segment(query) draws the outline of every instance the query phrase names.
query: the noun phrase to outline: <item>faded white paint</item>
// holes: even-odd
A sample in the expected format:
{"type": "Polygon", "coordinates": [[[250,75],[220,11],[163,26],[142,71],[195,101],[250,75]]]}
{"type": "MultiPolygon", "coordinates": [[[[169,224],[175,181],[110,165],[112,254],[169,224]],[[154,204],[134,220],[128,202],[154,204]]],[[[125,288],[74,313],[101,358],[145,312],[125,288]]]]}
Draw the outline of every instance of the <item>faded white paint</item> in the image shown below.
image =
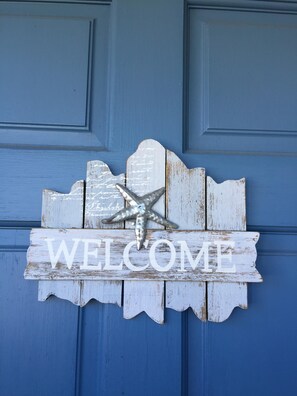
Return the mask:
{"type": "Polygon", "coordinates": [[[215,280],[260,282],[261,278],[255,267],[256,255],[255,245],[259,237],[258,233],[250,232],[222,232],[192,231],[166,231],[152,230],[148,232],[147,249],[142,249],[138,251],[133,240],[133,230],[94,230],[90,229],[78,230],[70,229],[58,230],[36,229],[31,231],[31,246],[28,251],[28,264],[25,274],[26,278],[98,280],[102,279],[115,280],[125,279],[130,280],[142,279],[147,280],[215,280]],[[185,244],[187,247],[188,255],[183,254],[185,244]]]}
{"type": "MultiPolygon", "coordinates": [[[[111,224],[105,224],[101,221],[110,216],[124,206],[124,202],[123,198],[115,186],[116,183],[124,183],[125,179],[125,175],[121,174],[117,176],[113,175],[108,165],[100,160],[87,162],[86,188],[85,207],[84,224],[84,228],[90,229],[94,228],[99,229],[104,229],[115,228],[119,229],[124,227],[124,223],[119,223],[115,225],[111,224]]],[[[122,306],[122,281],[90,281],[86,280],[82,288],[81,294],[82,304],[92,298],[103,303],[111,303],[122,306]]],[[[96,250],[92,252],[88,249],[84,259],[85,266],[88,267],[88,257],[96,254],[96,250]]],[[[103,241],[107,247],[106,256],[107,264],[110,263],[108,255],[108,240],[103,241]]],[[[93,269],[94,266],[89,266],[93,269]]]]}
{"type": "MultiPolygon", "coordinates": [[[[166,156],[164,147],[159,142],[150,139],[141,142],[135,153],[128,158],[126,170],[126,186],[138,195],[144,195],[165,186],[166,178],[166,173],[165,169],[166,163],[166,156]]],[[[124,281],[124,318],[131,318],[137,315],[143,311],[147,313],[152,319],[158,323],[164,323],[164,282],[161,281],[147,282],[124,281]]],[[[163,195],[154,206],[154,210],[165,217],[165,199],[163,195]]],[[[149,221],[147,225],[148,228],[164,228],[160,225],[149,221]]],[[[133,222],[126,222],[126,229],[134,228],[133,222]]]]}
{"type": "MultiPolygon", "coordinates": [[[[167,149],[166,178],[166,213],[168,218],[172,218],[179,226],[179,229],[190,230],[205,230],[205,169],[201,168],[188,169],[180,159],[171,151],[167,149]]],[[[202,320],[206,320],[206,283],[197,281],[193,282],[174,282],[166,281],[166,307],[180,311],[187,310],[190,306],[198,317],[202,320]]],[[[187,255],[191,262],[191,257],[185,245],[181,245],[181,255],[187,255]]],[[[207,261],[204,254],[204,264],[205,272],[208,272],[207,261]]],[[[194,266],[199,257],[192,261],[194,266]]],[[[202,255],[204,251],[200,251],[202,255]]]]}
{"type": "Polygon", "coordinates": [[[108,166],[103,161],[96,160],[87,162],[86,189],[85,212],[84,224],[84,228],[123,228],[123,224],[118,223],[116,224],[107,224],[101,223],[102,219],[106,219],[124,207],[124,202],[123,198],[118,190],[115,186],[116,183],[125,184],[125,175],[123,174],[116,176],[112,174],[108,166]]]}
{"type": "MultiPolygon", "coordinates": [[[[245,179],[235,180],[229,180],[219,184],[214,181],[211,177],[207,177],[207,228],[210,230],[231,230],[246,231],[246,208],[245,185],[245,179]]],[[[209,282],[207,286],[208,288],[208,321],[221,322],[227,319],[230,315],[235,307],[247,308],[247,283],[217,283],[209,282]]]]}
{"type": "MultiPolygon", "coordinates": [[[[73,185],[69,194],[63,194],[50,190],[43,190],[42,201],[42,213],[41,226],[44,228],[83,228],[84,194],[84,181],[82,180],[77,182],[73,185]]],[[[77,305],[81,304],[81,281],[40,281],[38,287],[38,301],[45,301],[49,296],[53,295],[59,298],[68,300],[77,305]]]]}

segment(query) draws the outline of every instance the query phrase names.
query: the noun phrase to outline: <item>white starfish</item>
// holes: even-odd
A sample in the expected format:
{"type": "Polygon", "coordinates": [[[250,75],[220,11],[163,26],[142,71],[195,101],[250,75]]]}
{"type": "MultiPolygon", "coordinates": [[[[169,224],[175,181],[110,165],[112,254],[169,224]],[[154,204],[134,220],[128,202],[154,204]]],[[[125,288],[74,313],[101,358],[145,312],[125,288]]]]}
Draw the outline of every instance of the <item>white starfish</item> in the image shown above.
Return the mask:
{"type": "Polygon", "coordinates": [[[165,188],[161,188],[143,196],[139,197],[121,184],[116,184],[116,186],[129,205],[128,207],[119,211],[109,218],[101,221],[104,223],[114,223],[135,218],[136,219],[135,226],[136,241],[138,251],[142,247],[146,237],[146,230],[147,221],[151,220],[166,227],[173,228],[178,228],[178,226],[151,209],[153,206],[165,192],[165,188]]]}

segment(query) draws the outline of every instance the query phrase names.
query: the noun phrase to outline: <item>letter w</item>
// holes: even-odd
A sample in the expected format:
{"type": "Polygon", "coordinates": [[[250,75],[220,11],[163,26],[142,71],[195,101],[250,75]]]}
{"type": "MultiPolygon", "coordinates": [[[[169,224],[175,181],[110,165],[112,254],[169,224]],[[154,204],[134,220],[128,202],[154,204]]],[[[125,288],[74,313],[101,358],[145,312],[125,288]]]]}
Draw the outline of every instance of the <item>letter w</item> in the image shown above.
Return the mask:
{"type": "Polygon", "coordinates": [[[54,252],[52,241],[53,243],[56,239],[46,239],[47,244],[52,268],[55,269],[55,268],[62,253],[63,253],[65,258],[68,269],[71,269],[76,251],[77,251],[78,244],[80,240],[81,239],[73,239],[74,243],[70,253],[68,250],[65,240],[62,240],[56,254],[54,252]]]}

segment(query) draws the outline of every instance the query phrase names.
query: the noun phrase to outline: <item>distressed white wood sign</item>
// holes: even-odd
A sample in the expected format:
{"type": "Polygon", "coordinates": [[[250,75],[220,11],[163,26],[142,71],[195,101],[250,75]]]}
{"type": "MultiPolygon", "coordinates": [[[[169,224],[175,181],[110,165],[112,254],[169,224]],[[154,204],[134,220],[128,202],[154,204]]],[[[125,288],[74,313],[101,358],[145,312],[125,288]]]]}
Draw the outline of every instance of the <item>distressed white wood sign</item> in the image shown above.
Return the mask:
{"type": "MultiPolygon", "coordinates": [[[[124,317],[130,319],[144,311],[157,323],[164,323],[164,307],[182,311],[191,307],[198,319],[219,322],[226,320],[236,306],[247,309],[247,282],[262,282],[261,276],[256,268],[256,246],[259,236],[258,232],[246,232],[245,195],[245,179],[231,180],[218,184],[212,178],[206,177],[204,168],[188,169],[176,155],[153,140],[146,140],[140,144],[137,151],[128,159],[126,174],[114,176],[107,165],[100,161],[88,162],[86,182],[80,181],[75,184],[69,194],[61,194],[48,190],[43,192],[42,229],[32,229],[25,278],[39,280],[39,300],[44,300],[52,294],[82,306],[92,298],[104,303],[113,303],[123,306],[124,317]],[[115,184],[124,185],[137,196],[142,196],[164,187],[166,191],[153,206],[153,211],[179,226],[178,230],[167,229],[154,222],[148,221],[146,239],[141,249],[137,250],[135,238],[135,221],[105,224],[102,220],[113,216],[124,208],[126,203],[115,184]]],[[[129,209],[133,203],[128,200],[129,209]]],[[[137,208],[139,214],[143,207],[137,208]]]]}

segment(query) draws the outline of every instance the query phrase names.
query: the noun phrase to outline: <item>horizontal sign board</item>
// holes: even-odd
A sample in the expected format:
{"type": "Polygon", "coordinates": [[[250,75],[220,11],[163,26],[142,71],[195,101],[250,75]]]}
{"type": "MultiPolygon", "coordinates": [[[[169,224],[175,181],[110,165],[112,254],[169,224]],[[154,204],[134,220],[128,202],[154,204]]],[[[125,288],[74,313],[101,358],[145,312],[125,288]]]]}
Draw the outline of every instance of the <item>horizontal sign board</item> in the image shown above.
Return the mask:
{"type": "Polygon", "coordinates": [[[137,251],[134,231],[121,229],[33,229],[31,233],[31,241],[27,256],[28,262],[25,273],[25,279],[86,280],[155,280],[241,282],[261,282],[262,278],[255,267],[255,263],[257,255],[255,245],[260,237],[257,232],[198,231],[182,231],[148,230],[146,240],[142,249],[137,251]]]}

